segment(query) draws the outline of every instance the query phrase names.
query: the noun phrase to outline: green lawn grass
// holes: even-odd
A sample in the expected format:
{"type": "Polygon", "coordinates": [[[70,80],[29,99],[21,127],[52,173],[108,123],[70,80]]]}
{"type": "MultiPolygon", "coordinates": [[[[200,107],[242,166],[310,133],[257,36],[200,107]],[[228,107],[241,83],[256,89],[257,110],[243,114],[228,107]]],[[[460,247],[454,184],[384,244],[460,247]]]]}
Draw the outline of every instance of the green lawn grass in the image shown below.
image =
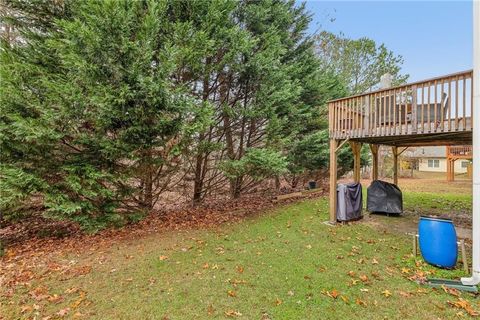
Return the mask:
{"type": "MultiPolygon", "coordinates": [[[[92,266],[92,270],[88,274],[69,278],[61,274],[53,274],[40,282],[32,282],[28,289],[17,291],[13,297],[6,300],[2,297],[0,308],[5,319],[30,318],[54,315],[62,309],[67,317],[101,319],[223,319],[227,318],[250,319],[450,319],[467,312],[449,306],[448,301],[457,301],[457,298],[440,290],[434,290],[420,286],[407,278],[423,272],[432,273],[436,276],[457,277],[463,275],[461,270],[439,272],[411,255],[411,239],[405,236],[382,232],[362,223],[335,227],[327,226],[328,200],[321,198],[286,206],[234,225],[225,225],[214,230],[172,231],[119,243],[107,250],[92,250],[76,255],[58,256],[58,262],[92,266]],[[60,296],[59,302],[37,301],[26,292],[42,285],[50,294],[60,296]],[[34,308],[20,312],[20,306],[38,305],[34,308]]],[[[475,309],[479,309],[479,302],[465,292],[461,297],[468,300],[475,309]]]]}
{"type": "Polygon", "coordinates": [[[406,210],[417,212],[430,212],[434,214],[467,213],[471,214],[472,204],[472,195],[467,193],[463,194],[447,193],[412,192],[407,190],[404,194],[404,206],[406,210]]]}
{"type": "MultiPolygon", "coordinates": [[[[451,192],[427,192],[411,191],[408,187],[404,189],[400,186],[402,191],[404,211],[411,213],[424,214],[447,215],[458,213],[471,215],[472,205],[472,194],[469,192],[460,192],[460,193],[449,191],[451,192]]],[[[367,193],[367,187],[363,186],[363,192],[364,206],[366,209],[367,193]]]]}

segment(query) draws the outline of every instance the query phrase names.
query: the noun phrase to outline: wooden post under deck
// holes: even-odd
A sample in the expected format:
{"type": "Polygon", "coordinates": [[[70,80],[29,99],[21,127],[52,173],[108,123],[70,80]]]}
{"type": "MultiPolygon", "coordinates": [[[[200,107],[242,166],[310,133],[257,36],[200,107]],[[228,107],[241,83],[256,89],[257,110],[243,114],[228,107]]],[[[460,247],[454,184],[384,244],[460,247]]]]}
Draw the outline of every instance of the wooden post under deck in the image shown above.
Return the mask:
{"type": "Polygon", "coordinates": [[[452,182],[454,181],[455,177],[454,178],[455,172],[455,159],[453,159],[447,158],[447,181],[452,182]]]}
{"type": "Polygon", "coordinates": [[[372,155],[372,180],[378,180],[378,155],[379,145],[371,144],[369,144],[372,155]]]}
{"type": "Polygon", "coordinates": [[[451,172],[454,171],[454,162],[452,166],[452,160],[450,157],[450,149],[447,145],[446,150],[446,156],[447,174],[447,180],[448,182],[452,182],[454,179],[454,173],[451,172]]]}
{"type": "Polygon", "coordinates": [[[394,146],[393,148],[392,146],[393,160],[393,183],[396,185],[398,185],[398,147],[394,146]]]}
{"type": "Polygon", "coordinates": [[[336,217],[337,195],[337,191],[336,193],[337,185],[337,154],[336,150],[338,146],[338,141],[335,139],[330,139],[330,169],[329,167],[330,175],[330,190],[329,221],[332,223],[336,223],[336,217]]]}
{"type": "Polygon", "coordinates": [[[353,178],[356,183],[360,182],[361,174],[360,176],[361,162],[361,156],[360,158],[361,153],[362,143],[350,141],[350,146],[352,150],[354,157],[354,158],[353,178]]]}

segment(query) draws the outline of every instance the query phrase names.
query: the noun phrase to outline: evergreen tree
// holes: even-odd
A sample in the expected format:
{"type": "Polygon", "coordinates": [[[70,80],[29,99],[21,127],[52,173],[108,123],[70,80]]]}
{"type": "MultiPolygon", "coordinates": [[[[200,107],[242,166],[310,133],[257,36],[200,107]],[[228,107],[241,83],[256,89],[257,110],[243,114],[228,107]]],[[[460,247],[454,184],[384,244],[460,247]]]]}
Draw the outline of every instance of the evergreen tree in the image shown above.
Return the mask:
{"type": "Polygon", "coordinates": [[[70,18],[58,18],[42,32],[36,30],[35,25],[26,25],[21,30],[26,44],[2,49],[1,129],[2,165],[2,206],[6,209],[18,200],[32,194],[41,194],[50,215],[62,218],[67,217],[79,222],[88,228],[95,228],[122,221],[118,208],[134,208],[151,209],[162,191],[168,189],[181,162],[180,156],[193,132],[197,130],[203,117],[195,107],[196,97],[190,96],[182,82],[182,67],[191,52],[181,38],[183,23],[170,21],[170,1],[85,1],[64,2],[64,10],[68,10],[70,18]]]}
{"type": "Polygon", "coordinates": [[[314,50],[314,40],[306,34],[310,18],[304,7],[291,0],[238,1],[232,0],[140,0],[83,0],[73,1],[7,0],[1,23],[10,25],[16,36],[4,36],[0,54],[0,105],[1,189],[0,210],[10,216],[33,199],[46,207],[45,214],[56,218],[77,221],[85,228],[94,230],[113,224],[121,224],[154,208],[165,191],[188,190],[195,203],[206,197],[227,192],[235,199],[266,179],[278,179],[289,169],[292,175],[326,168],[326,101],[346,95],[347,87],[333,70],[324,70],[314,50]]]}

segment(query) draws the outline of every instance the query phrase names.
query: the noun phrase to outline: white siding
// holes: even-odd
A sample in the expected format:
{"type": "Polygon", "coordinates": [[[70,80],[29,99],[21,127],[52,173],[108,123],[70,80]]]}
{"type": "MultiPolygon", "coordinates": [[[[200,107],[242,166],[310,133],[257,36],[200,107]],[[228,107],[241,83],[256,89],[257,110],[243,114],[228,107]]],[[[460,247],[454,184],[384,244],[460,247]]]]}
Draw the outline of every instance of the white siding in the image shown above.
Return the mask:
{"type": "MultiPolygon", "coordinates": [[[[419,160],[419,171],[430,172],[446,172],[447,170],[447,162],[445,158],[423,158],[419,160]],[[437,168],[428,167],[428,160],[438,160],[439,162],[439,167],[437,168]]],[[[468,160],[460,159],[455,161],[455,173],[465,173],[467,172],[467,168],[462,168],[462,162],[465,162],[464,161],[468,162],[468,160]]]]}

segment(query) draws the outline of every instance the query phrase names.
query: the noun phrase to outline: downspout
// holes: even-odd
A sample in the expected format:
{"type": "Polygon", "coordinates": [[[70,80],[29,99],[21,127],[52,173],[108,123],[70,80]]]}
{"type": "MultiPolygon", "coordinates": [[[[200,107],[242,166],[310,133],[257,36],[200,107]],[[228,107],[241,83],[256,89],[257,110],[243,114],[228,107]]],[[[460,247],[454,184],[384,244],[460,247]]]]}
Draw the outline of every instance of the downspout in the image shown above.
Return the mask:
{"type": "Polygon", "coordinates": [[[480,283],[480,152],[478,152],[480,149],[480,0],[474,0],[473,3],[473,78],[473,87],[472,116],[474,123],[472,123],[473,129],[472,137],[473,153],[473,195],[472,218],[472,245],[473,249],[472,258],[472,276],[468,278],[462,278],[461,280],[464,285],[476,285],[480,283]]]}

